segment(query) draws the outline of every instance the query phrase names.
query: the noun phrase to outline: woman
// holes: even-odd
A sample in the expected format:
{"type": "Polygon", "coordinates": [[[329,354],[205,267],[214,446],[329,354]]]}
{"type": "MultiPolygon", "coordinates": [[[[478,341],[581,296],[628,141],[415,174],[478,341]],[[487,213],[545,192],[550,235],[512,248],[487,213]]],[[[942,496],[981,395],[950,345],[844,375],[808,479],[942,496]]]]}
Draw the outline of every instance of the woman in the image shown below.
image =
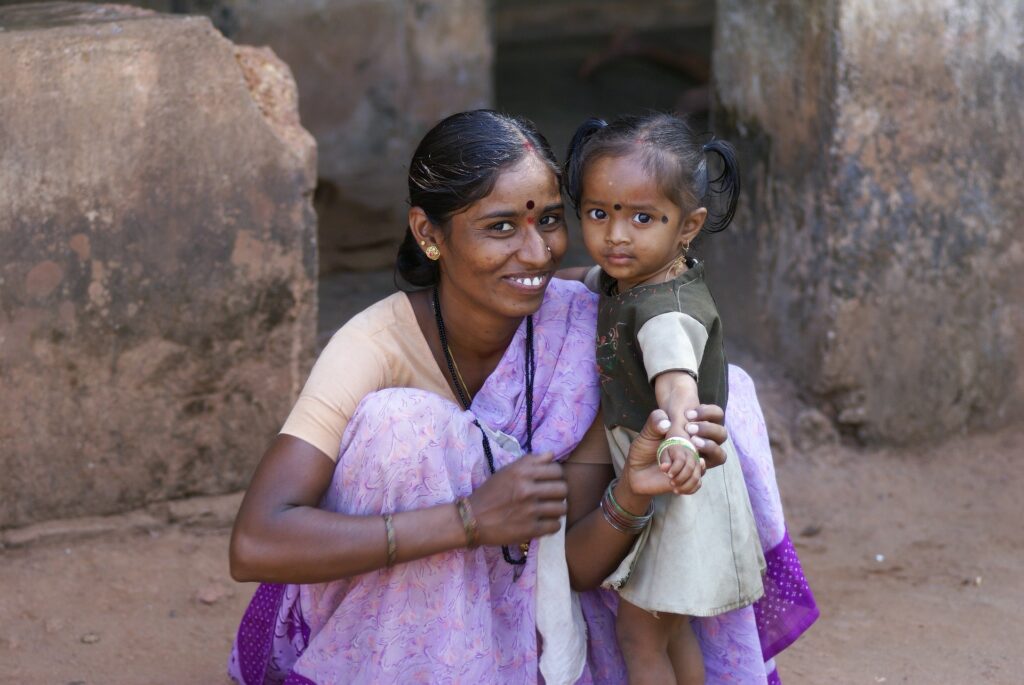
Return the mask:
{"type": "MultiPolygon", "coordinates": [[[[580,682],[625,682],[607,595],[592,590],[619,564],[645,521],[653,494],[695,491],[701,474],[692,468],[669,477],[653,463],[661,417],[654,414],[620,478],[614,484],[604,434],[597,417],[598,392],[593,353],[594,299],[580,284],[551,279],[567,245],[558,168],[547,142],[526,122],[485,110],[449,116],[425,136],[411,162],[409,229],[399,253],[398,273],[418,290],[389,297],[355,317],[336,334],[319,359],[286,424],[261,461],[238,515],[231,541],[231,571],[237,581],[264,581],[241,624],[229,670],[238,682],[450,682],[499,683],[536,682],[538,667],[536,612],[538,538],[560,531],[564,537],[566,571],[589,627],[589,651],[580,682]]],[[[717,407],[703,407],[694,422],[695,436],[709,467],[722,462],[722,414],[717,407]]]]}

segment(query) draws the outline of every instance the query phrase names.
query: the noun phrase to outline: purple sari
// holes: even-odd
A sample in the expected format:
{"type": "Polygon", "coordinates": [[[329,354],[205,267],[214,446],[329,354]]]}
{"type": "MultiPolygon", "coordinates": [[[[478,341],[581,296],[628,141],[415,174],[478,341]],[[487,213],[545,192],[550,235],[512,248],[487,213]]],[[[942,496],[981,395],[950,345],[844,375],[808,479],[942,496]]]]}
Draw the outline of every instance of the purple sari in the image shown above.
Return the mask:
{"type": "MultiPolygon", "coordinates": [[[[247,685],[266,683],[537,683],[538,653],[535,618],[536,554],[532,553],[518,581],[497,547],[452,551],[351,578],[316,585],[260,585],[242,620],[229,663],[229,675],[247,685]]],[[[525,443],[524,343],[526,326],[521,326],[504,356],[466,412],[440,396],[410,388],[386,389],[364,397],[346,428],[334,477],[320,507],[348,514],[377,515],[448,503],[480,486],[488,474],[475,417],[492,429],[525,443]]],[[[594,358],[596,299],[581,284],[554,280],[535,321],[534,448],[566,458],[597,416],[599,397],[594,358]]],[[[762,651],[753,608],[702,621],[700,630],[710,682],[766,683],[768,650],[762,651]],[[746,676],[759,670],[759,679],[746,676]]],[[[588,660],[579,683],[626,683],[625,671],[614,633],[615,594],[594,590],[579,597],[588,628],[588,660]]],[[[744,440],[732,433],[742,456],[765,457],[754,438],[744,440]]],[[[496,468],[505,465],[515,457],[491,440],[496,468]]],[[[768,533],[781,528],[781,508],[767,507],[768,533]]],[[[756,615],[770,632],[785,611],[756,615]]],[[[760,419],[750,379],[743,375],[749,390],[743,390],[760,419]]],[[[745,403],[733,395],[730,406],[730,429],[734,403],[745,403]]],[[[768,492],[777,500],[773,474],[768,492]]],[[[750,490],[756,516],[759,506],[750,490]]]]}

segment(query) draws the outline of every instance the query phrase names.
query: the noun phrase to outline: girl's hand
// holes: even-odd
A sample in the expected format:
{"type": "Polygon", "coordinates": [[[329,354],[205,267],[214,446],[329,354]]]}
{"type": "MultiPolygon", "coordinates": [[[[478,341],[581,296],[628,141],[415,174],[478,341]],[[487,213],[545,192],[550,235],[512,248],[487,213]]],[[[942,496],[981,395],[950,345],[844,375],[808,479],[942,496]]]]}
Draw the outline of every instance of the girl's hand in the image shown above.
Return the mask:
{"type": "MultiPolygon", "coordinates": [[[[660,469],[671,479],[673,486],[673,492],[678,495],[684,495],[693,494],[700,486],[700,479],[704,472],[704,468],[701,464],[702,459],[690,450],[680,445],[671,445],[662,451],[662,456],[658,460],[660,469]]],[[[663,440],[669,437],[677,437],[678,431],[670,430],[663,440]]]]}
{"type": "Polygon", "coordinates": [[[477,523],[480,545],[513,545],[556,532],[560,526],[560,517],[566,514],[568,489],[561,464],[555,463],[553,453],[526,455],[498,471],[472,493],[468,500],[477,523]]]}
{"type": "Polygon", "coordinates": [[[687,423],[685,429],[691,440],[697,448],[706,463],[706,468],[712,468],[724,464],[726,460],[726,454],[721,445],[727,440],[727,432],[724,425],[724,412],[720,406],[703,404],[695,409],[686,412],[687,423]]]}
{"type": "Polygon", "coordinates": [[[691,494],[700,488],[700,472],[694,468],[691,459],[690,467],[681,469],[673,476],[666,472],[669,468],[658,464],[656,460],[657,449],[671,425],[666,412],[656,409],[649,417],[638,437],[632,442],[620,480],[625,482],[631,492],[640,495],[657,495],[672,492],[679,494],[691,494]]]}

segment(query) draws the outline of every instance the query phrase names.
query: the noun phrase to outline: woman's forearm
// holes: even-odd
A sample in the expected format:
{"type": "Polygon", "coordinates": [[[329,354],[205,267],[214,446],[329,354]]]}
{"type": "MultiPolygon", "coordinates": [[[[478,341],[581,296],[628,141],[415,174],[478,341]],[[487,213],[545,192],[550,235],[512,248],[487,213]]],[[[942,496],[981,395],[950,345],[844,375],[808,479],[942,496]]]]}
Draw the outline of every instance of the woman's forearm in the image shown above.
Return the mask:
{"type": "MultiPolygon", "coordinates": [[[[231,543],[231,573],[236,580],[282,583],[312,583],[329,582],[386,567],[388,545],[385,524],[382,516],[350,516],[306,506],[296,506],[272,516],[254,531],[243,525],[235,527],[231,543]]],[[[447,504],[392,515],[395,536],[397,564],[466,546],[465,533],[454,505],[447,504]]]]}
{"type": "MultiPolygon", "coordinates": [[[[632,546],[635,536],[625,534],[612,527],[605,518],[599,507],[604,490],[612,475],[610,466],[604,468],[581,464],[570,466],[576,473],[569,475],[570,491],[570,522],[566,537],[566,552],[570,581],[574,590],[583,591],[598,587],[617,567],[632,546]],[[573,512],[587,512],[574,520],[573,512]]],[[[635,495],[620,481],[614,491],[615,500],[629,512],[639,515],[645,513],[651,500],[649,496],[635,495]]]]}
{"type": "MultiPolygon", "coordinates": [[[[388,545],[384,519],[380,516],[350,516],[317,508],[333,477],[335,464],[308,443],[288,436],[279,436],[262,459],[237,515],[230,545],[230,571],[235,580],[286,583],[312,583],[336,580],[381,568],[386,565],[388,545]]],[[[445,504],[393,515],[397,564],[466,546],[466,534],[454,504],[445,504]]]]}

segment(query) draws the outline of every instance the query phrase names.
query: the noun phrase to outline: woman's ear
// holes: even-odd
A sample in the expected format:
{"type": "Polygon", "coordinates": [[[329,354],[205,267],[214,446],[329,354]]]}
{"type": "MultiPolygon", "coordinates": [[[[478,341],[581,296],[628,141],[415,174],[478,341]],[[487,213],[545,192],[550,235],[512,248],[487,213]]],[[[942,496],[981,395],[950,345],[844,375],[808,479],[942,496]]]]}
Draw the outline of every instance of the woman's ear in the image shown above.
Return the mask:
{"type": "Polygon", "coordinates": [[[408,224],[417,243],[423,249],[431,245],[438,245],[441,237],[441,233],[438,229],[430,220],[422,208],[414,206],[409,209],[408,216],[408,224]]]}
{"type": "Polygon", "coordinates": [[[683,246],[688,246],[692,242],[703,227],[708,213],[706,207],[699,207],[684,217],[680,234],[680,240],[683,246]]]}

